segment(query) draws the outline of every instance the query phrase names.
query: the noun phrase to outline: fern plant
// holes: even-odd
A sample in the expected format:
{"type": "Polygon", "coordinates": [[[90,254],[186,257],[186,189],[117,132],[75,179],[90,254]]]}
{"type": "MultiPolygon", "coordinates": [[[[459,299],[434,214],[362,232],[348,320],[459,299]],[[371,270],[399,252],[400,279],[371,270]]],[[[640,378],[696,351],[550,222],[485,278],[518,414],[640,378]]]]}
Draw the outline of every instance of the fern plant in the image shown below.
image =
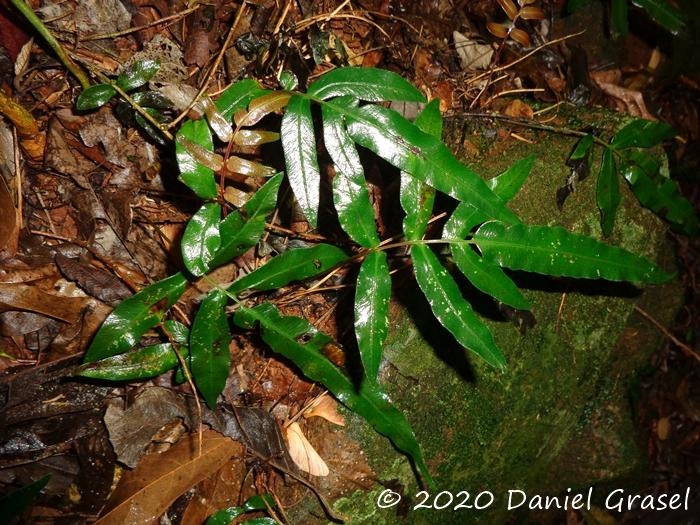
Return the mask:
{"type": "MultiPolygon", "coordinates": [[[[612,28],[615,33],[625,35],[629,30],[629,3],[643,10],[647,15],[651,19],[662,27],[673,34],[679,34],[686,24],[686,16],[684,12],[675,7],[672,3],[667,0],[612,0],[610,10],[610,23],[612,28]]],[[[569,0],[567,3],[567,11],[572,12],[586,5],[591,3],[591,0],[569,0]]]]}
{"type": "Polygon", "coordinates": [[[675,137],[675,130],[665,122],[635,119],[621,128],[606,142],[591,134],[585,134],[575,145],[567,163],[572,169],[566,185],[557,192],[557,199],[560,207],[571,192],[576,181],[581,180],[587,176],[589,169],[589,158],[594,144],[601,146],[603,150],[596,182],[596,199],[600,214],[600,223],[603,234],[607,236],[612,232],[618,207],[621,201],[620,176],[626,181],[639,203],[667,221],[674,230],[687,235],[697,235],[699,227],[698,219],[692,204],[682,196],[675,181],[662,174],[662,164],[647,150],[675,137]]]}
{"type": "Polygon", "coordinates": [[[384,393],[378,373],[388,329],[391,282],[387,250],[392,246],[379,236],[357,145],[364,147],[400,170],[400,203],[405,212],[402,244],[409,248],[414,275],[436,318],[461,345],[500,370],[506,370],[506,359],[487,326],[465,298],[446,264],[448,258],[478,290],[516,309],[530,309],[529,303],[503,268],[567,277],[660,284],[672,277],[647,260],[625,250],[555,227],[524,224],[506,204],[519,190],[528,175],[534,159],[525,158],[488,183],[456,159],[440,139],[442,122],[436,102],[429,103],[414,123],[379,103],[387,101],[425,101],[421,93],[401,76],[378,69],[340,68],[327,73],[312,83],[305,93],[291,90],[268,91],[249,78],[233,84],[215,100],[219,116],[236,123],[230,139],[244,144],[276,140],[279,135],[254,129],[265,115],[284,110],[279,132],[287,173],[276,173],[268,167],[235,157],[225,160],[215,152],[215,137],[205,119],[185,121],[175,137],[180,180],[204,201],[187,225],[181,243],[184,270],[147,287],[115,308],[96,335],[78,372],[82,376],[113,380],[143,379],[181,366],[176,347],[207,404],[213,407],[224,386],[230,365],[231,311],[234,330],[259,330],[266,345],[294,363],[306,377],[323,385],[345,406],[358,414],[411,458],[424,483],[433,483],[414,434],[406,419],[384,393]],[[219,284],[204,297],[189,328],[168,314],[191,280],[205,275],[255,246],[265,231],[267,218],[278,205],[278,190],[285,175],[310,226],[319,227],[319,205],[327,197],[316,145],[321,138],[335,168],[329,191],[340,225],[355,244],[353,251],[327,242],[287,250],[225,288],[219,284]],[[303,318],[285,315],[271,302],[252,303],[247,297],[252,293],[278,289],[292,282],[319,277],[340,266],[358,265],[354,302],[354,329],[364,374],[358,382],[328,358],[323,350],[336,342],[303,318]],[[268,179],[244,204],[227,210],[215,175],[222,168],[268,179]],[[426,235],[437,193],[448,195],[458,202],[439,235],[426,235]],[[159,326],[166,340],[157,346],[137,347],[145,332],[159,326]],[[311,108],[320,107],[320,131],[315,124],[311,108]]]}

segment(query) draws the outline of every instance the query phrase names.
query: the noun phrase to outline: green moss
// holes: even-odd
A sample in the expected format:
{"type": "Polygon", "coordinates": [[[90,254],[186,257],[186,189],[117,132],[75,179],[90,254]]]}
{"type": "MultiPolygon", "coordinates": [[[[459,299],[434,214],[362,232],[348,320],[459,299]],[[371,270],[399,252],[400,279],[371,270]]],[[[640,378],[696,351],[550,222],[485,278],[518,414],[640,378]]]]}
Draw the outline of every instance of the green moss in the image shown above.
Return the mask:
{"type": "MultiPolygon", "coordinates": [[[[626,400],[626,381],[658,342],[655,332],[632,315],[635,304],[654,304],[654,313],[672,315],[681,297],[660,286],[640,290],[628,284],[552,279],[515,272],[513,276],[530,301],[537,324],[523,336],[513,324],[502,319],[478,297],[471,297],[484,312],[497,342],[508,360],[508,370],[501,374],[464,350],[435,322],[417,289],[403,288],[391,311],[392,324],[380,378],[393,402],[405,413],[417,436],[440,491],[491,491],[497,499],[487,510],[465,512],[412,510],[419,487],[407,459],[397,454],[388,440],[376,434],[361,419],[351,415],[346,428],[349,436],[360,443],[379,483],[370,492],[358,491],[337,502],[336,509],[350,516],[350,523],[502,523],[508,518],[505,499],[508,489],[523,489],[536,494],[555,494],[568,489],[629,478],[640,471],[642,454],[634,436],[626,400]],[[402,508],[377,510],[376,498],[386,486],[400,486],[404,501],[402,508]],[[630,321],[636,324],[633,331],[624,330],[630,321]]],[[[576,139],[548,134],[520,132],[535,141],[531,144],[500,138],[485,140],[482,130],[447,123],[446,132],[456,151],[467,141],[472,156],[464,161],[487,178],[497,175],[518,159],[535,153],[533,172],[511,205],[527,224],[561,225],[580,233],[600,237],[599,213],[595,204],[595,176],[580,182],[560,212],[555,201],[556,189],[565,183],[568,170],[564,163],[576,139]]],[[[649,212],[642,210],[623,186],[623,200],[615,229],[606,241],[656,260],[669,251],[665,241],[665,226],[649,212]]],[[[578,117],[612,131],[618,127],[620,117],[602,112],[578,117]]],[[[593,152],[592,173],[596,173],[600,151],[593,152]]]]}

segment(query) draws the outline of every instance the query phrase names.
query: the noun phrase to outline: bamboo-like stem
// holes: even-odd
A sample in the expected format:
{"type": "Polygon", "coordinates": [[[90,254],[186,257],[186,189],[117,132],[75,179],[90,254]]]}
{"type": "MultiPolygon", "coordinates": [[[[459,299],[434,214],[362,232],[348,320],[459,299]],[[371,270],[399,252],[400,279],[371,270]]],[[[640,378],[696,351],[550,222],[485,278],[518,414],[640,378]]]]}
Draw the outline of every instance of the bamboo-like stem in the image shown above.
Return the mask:
{"type": "Polygon", "coordinates": [[[80,66],[73,61],[63,48],[59,41],[54,37],[41,20],[28,5],[25,0],[10,0],[11,4],[15,7],[43,38],[56,54],[60,60],[82,85],[83,89],[87,89],[90,85],[90,79],[80,66]]]}

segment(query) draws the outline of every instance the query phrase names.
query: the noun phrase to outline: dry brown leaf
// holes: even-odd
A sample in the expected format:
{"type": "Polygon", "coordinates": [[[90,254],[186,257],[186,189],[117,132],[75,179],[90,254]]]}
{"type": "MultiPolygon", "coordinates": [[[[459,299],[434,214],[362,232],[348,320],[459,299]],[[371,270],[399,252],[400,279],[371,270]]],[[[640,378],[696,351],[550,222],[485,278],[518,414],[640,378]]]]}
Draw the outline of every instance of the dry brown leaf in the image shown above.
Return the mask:
{"type": "Polygon", "coordinates": [[[604,93],[613,99],[618,109],[633,116],[649,120],[657,120],[655,116],[650,113],[646,107],[643,95],[640,91],[631,90],[620,85],[622,74],[619,69],[610,70],[595,72],[591,72],[591,78],[604,93]]]}
{"type": "Polygon", "coordinates": [[[245,450],[243,445],[214,431],[205,431],[202,435],[201,454],[199,454],[198,434],[191,434],[164,453],[148,455],[142,459],[137,468],[123,475],[109,502],[104,514],[96,523],[102,525],[144,524],[153,522],[166,511],[175,499],[199,482],[213,474],[231,457],[243,455],[245,450]]]}
{"type": "Polygon", "coordinates": [[[182,514],[180,525],[201,525],[206,522],[206,519],[220,509],[226,508],[243,501],[253,495],[255,488],[249,483],[245,483],[246,475],[249,471],[244,456],[224,463],[216,474],[200,482],[194,489],[194,497],[190,498],[186,508],[182,514]]]}
{"type": "Polygon", "coordinates": [[[35,286],[12,283],[0,283],[0,311],[15,310],[20,310],[38,313],[70,323],[75,323],[79,320],[81,313],[87,302],[86,298],[60,296],[47,293],[35,286]]]}
{"type": "Polygon", "coordinates": [[[115,306],[120,301],[132,295],[128,287],[112,273],[81,262],[79,260],[67,257],[60,254],[56,254],[55,261],[60,271],[67,279],[76,283],[87,293],[99,299],[104,302],[115,306]]]}
{"type": "Polygon", "coordinates": [[[170,389],[159,387],[151,387],[144,390],[127,409],[123,410],[115,404],[109,404],[105,412],[104,421],[109,433],[110,439],[118,460],[129,467],[135,467],[158,431],[167,424],[175,420],[183,420],[186,425],[190,425],[188,410],[185,402],[175,392],[170,389]]]}
{"type": "Polygon", "coordinates": [[[306,438],[297,422],[292,422],[286,426],[285,431],[289,452],[295,464],[302,470],[314,476],[326,476],[330,473],[328,467],[325,462],[318,454],[311,444],[306,438]]]}
{"type": "Polygon", "coordinates": [[[304,418],[308,418],[316,416],[323,418],[333,423],[341,426],[345,426],[345,421],[342,415],[337,412],[337,402],[327,394],[323,394],[315,399],[308,408],[303,413],[304,418]]]}
{"type": "Polygon", "coordinates": [[[514,117],[532,119],[534,114],[532,107],[520,99],[515,99],[509,103],[507,107],[503,110],[503,114],[514,117]]]}
{"type": "Polygon", "coordinates": [[[627,113],[632,116],[648,120],[657,120],[655,116],[649,112],[644,101],[643,94],[639,91],[630,90],[624,87],[613,84],[609,84],[598,82],[597,83],[601,90],[614,99],[619,110],[627,113]]]}
{"type": "Polygon", "coordinates": [[[20,225],[19,224],[19,215],[12,195],[4,179],[0,175],[0,207],[0,250],[4,251],[6,255],[14,256],[17,251],[20,225]]]}

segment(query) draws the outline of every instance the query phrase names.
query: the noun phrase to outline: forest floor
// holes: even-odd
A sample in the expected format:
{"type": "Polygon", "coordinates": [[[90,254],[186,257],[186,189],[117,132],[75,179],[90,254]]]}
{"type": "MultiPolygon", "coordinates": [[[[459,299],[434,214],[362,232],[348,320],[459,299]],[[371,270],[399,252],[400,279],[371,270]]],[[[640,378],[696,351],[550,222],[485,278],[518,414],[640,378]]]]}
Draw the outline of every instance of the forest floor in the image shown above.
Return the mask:
{"type": "MultiPolygon", "coordinates": [[[[0,496],[44,480],[39,495],[29,490],[22,519],[26,523],[84,523],[96,520],[113,489],[118,450],[120,463],[136,465],[142,453],[185,440],[187,431],[197,427],[182,400],[189,389],[165,373],[147,384],[165,387],[149,401],[139,396],[145,383],[116,384],[66,380],[80,361],[103,320],[121,300],[180,269],[177,242],[199,203],[186,188],[175,183],[173,145],[162,145],[134,122],[134,112],[116,99],[97,111],[77,112],[74,105],[81,86],[8,0],[0,3],[0,217],[0,496]],[[139,397],[141,408],[128,414],[113,400],[139,397]]],[[[205,89],[214,98],[230,84],[248,75],[266,87],[277,88],[280,71],[291,70],[303,86],[329,69],[344,65],[385,68],[403,75],[431,99],[439,99],[443,116],[493,112],[514,118],[537,119],[537,108],[553,104],[602,105],[638,118],[665,120],[676,128],[679,138],[667,147],[671,169],[685,197],[700,210],[700,67],[691,36],[674,36],[632,8],[629,34],[610,37],[608,16],[598,3],[568,15],[563,0],[535,1],[529,7],[542,9],[515,21],[515,30],[508,33],[506,11],[520,12],[520,6],[508,0],[411,2],[407,0],[210,2],[200,3],[130,0],[41,2],[41,17],[78,64],[95,76],[115,77],[125,64],[156,58],[160,63],[157,82],[205,89]]],[[[648,443],[649,484],[663,491],[700,478],[700,299],[697,278],[700,273],[700,241],[671,232],[686,300],[673,325],[663,330],[668,340],[649,364],[649,374],[640,383],[636,407],[639,436],[648,443]]],[[[260,348],[260,342],[239,340],[229,382],[227,403],[270,409],[282,420],[300,412],[324,392],[260,348]]],[[[179,495],[163,490],[144,502],[167,511],[169,523],[201,523],[216,510],[231,506],[230,494],[244,495],[241,478],[254,479],[249,494],[277,490],[280,500],[294,500],[298,492],[284,492],[285,479],[270,469],[248,470],[249,462],[232,464],[220,483],[200,484],[199,500],[185,489],[179,495]]],[[[216,272],[218,282],[231,282],[240,271],[253,267],[289,235],[301,240],[314,238],[304,221],[269,224],[265,242],[216,272]]],[[[286,312],[302,314],[324,332],[337,333],[328,294],[308,294],[300,289],[285,290],[286,312]]],[[[201,281],[180,299],[181,318],[187,320],[209,283],[201,281]]],[[[264,427],[251,427],[275,454],[284,444],[279,431],[264,427]]],[[[605,523],[646,523],[644,512],[605,517],[605,523]]],[[[154,463],[151,471],[174,484],[172,466],[154,463]]],[[[592,523],[591,518],[572,511],[568,523],[592,523]]],[[[213,437],[201,444],[217,451],[222,445],[213,437]]],[[[0,512],[13,506],[1,500],[0,512]]]]}

